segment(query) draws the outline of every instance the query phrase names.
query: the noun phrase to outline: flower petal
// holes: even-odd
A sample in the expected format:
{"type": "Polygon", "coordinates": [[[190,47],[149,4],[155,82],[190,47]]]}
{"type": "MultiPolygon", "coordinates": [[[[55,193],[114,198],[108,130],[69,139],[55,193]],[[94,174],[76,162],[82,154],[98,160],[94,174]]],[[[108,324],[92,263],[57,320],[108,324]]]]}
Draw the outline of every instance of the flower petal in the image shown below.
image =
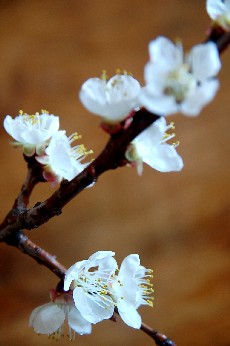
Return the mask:
{"type": "Polygon", "coordinates": [[[207,0],[206,3],[206,8],[209,15],[213,20],[218,19],[216,18],[223,14],[225,9],[225,5],[223,1],[219,0],[207,0]]]}
{"type": "Polygon", "coordinates": [[[149,47],[150,61],[154,63],[160,64],[161,68],[166,71],[169,71],[178,67],[183,61],[183,54],[182,47],[180,44],[176,45],[168,39],[166,37],[160,36],[158,38],[150,42],[149,47]]]}
{"type": "Polygon", "coordinates": [[[163,115],[165,116],[178,112],[179,107],[175,100],[176,99],[172,96],[167,96],[163,94],[160,95],[162,96],[157,97],[153,95],[150,89],[151,88],[147,86],[143,88],[139,97],[140,103],[149,111],[158,115],[163,115]]]}
{"type": "Polygon", "coordinates": [[[123,321],[129,326],[136,329],[140,329],[141,325],[141,317],[134,307],[130,305],[125,303],[126,302],[121,302],[118,307],[119,314],[123,321]]]}
{"type": "Polygon", "coordinates": [[[161,144],[154,148],[152,148],[152,152],[147,155],[143,157],[143,161],[150,166],[155,169],[161,172],[165,172],[180,171],[183,167],[183,161],[176,151],[176,149],[172,146],[168,144],[161,144]]]}
{"type": "Polygon", "coordinates": [[[117,263],[115,259],[112,257],[116,254],[114,252],[110,251],[99,251],[90,256],[87,262],[86,269],[88,269],[94,267],[99,267],[99,271],[103,271],[103,270],[107,272],[107,275],[111,275],[117,268],[117,263]]]}
{"type": "Polygon", "coordinates": [[[34,309],[31,314],[29,320],[29,326],[33,327],[36,333],[47,334],[51,334],[55,332],[64,322],[65,318],[65,314],[64,313],[56,304],[52,303],[48,303],[34,309]]]}
{"type": "Polygon", "coordinates": [[[190,93],[186,100],[181,104],[181,110],[185,115],[192,116],[197,116],[203,107],[211,101],[214,97],[219,87],[219,83],[217,80],[213,79],[211,80],[207,80],[206,82],[202,83],[202,85],[195,89],[194,92],[190,93]]]}
{"type": "Polygon", "coordinates": [[[80,312],[85,319],[90,322],[94,324],[99,322],[103,320],[104,319],[109,319],[112,315],[114,311],[114,305],[112,299],[109,297],[103,297],[106,299],[104,304],[102,298],[97,301],[95,297],[89,294],[87,295],[82,288],[78,287],[76,287],[73,292],[73,297],[75,304],[76,307],[80,312]]]}
{"type": "Polygon", "coordinates": [[[64,290],[67,291],[68,291],[73,280],[77,279],[81,270],[84,268],[85,264],[88,261],[85,260],[77,262],[68,269],[65,275],[64,284],[64,290]]]}
{"type": "Polygon", "coordinates": [[[138,254],[131,254],[124,258],[124,259],[121,264],[120,270],[118,276],[118,277],[123,279],[124,278],[128,276],[129,277],[134,277],[137,271],[140,264],[140,259],[138,254]]]}
{"type": "Polygon", "coordinates": [[[68,313],[68,323],[71,328],[80,335],[89,334],[91,333],[92,329],[91,323],[84,319],[82,315],[80,313],[75,307],[71,307],[69,312],[68,313]]]}
{"type": "Polygon", "coordinates": [[[216,45],[212,42],[209,42],[205,44],[200,44],[193,47],[189,56],[189,61],[191,65],[193,74],[198,81],[201,81],[206,79],[212,77],[216,76],[219,71],[221,67],[221,63],[216,45]]]}

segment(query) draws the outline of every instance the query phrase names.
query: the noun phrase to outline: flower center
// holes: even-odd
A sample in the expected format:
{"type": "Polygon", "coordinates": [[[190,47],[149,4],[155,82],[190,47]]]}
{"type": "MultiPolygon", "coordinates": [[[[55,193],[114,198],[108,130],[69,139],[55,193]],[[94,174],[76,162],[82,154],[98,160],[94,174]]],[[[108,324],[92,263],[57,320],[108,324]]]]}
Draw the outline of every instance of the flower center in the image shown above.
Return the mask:
{"type": "Polygon", "coordinates": [[[111,294],[109,290],[108,282],[109,278],[109,273],[106,269],[104,270],[98,270],[90,272],[83,269],[78,279],[74,280],[73,284],[74,288],[77,287],[81,287],[90,299],[92,300],[101,307],[105,308],[113,306],[114,304],[111,298],[111,294]]]}
{"type": "Polygon", "coordinates": [[[168,74],[168,78],[164,89],[164,94],[168,96],[173,96],[178,104],[179,104],[185,99],[186,95],[191,88],[195,87],[196,83],[195,79],[189,71],[189,67],[187,64],[183,64],[179,69],[172,71],[168,74]]]}

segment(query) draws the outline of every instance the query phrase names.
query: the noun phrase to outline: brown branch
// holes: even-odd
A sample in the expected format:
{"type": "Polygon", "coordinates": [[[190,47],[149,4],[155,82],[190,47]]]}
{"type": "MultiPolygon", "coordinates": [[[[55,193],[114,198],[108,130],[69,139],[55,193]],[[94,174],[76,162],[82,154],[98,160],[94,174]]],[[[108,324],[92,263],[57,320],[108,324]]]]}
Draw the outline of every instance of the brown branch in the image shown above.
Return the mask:
{"type": "Polygon", "coordinates": [[[9,237],[6,240],[7,245],[13,246],[18,248],[19,250],[32,258],[38,263],[45,266],[61,279],[63,280],[66,270],[66,269],[61,263],[56,260],[56,256],[52,255],[39,246],[34,243],[26,236],[24,234],[22,231],[19,231],[14,233],[9,237]]]}
{"type": "Polygon", "coordinates": [[[176,344],[170,339],[165,335],[160,333],[144,323],[143,322],[140,329],[147,334],[155,341],[156,345],[161,346],[176,346],[176,344]]]}
{"type": "Polygon", "coordinates": [[[26,157],[24,154],[24,158],[27,163],[28,169],[27,175],[24,184],[23,184],[19,193],[15,201],[12,209],[16,209],[20,210],[26,208],[28,205],[30,196],[36,184],[40,182],[44,182],[45,181],[42,174],[42,166],[36,161],[34,157],[26,157]]]}
{"type": "Polygon", "coordinates": [[[227,49],[229,44],[230,44],[230,31],[227,32],[222,28],[216,25],[214,25],[211,29],[207,38],[205,41],[206,42],[210,42],[210,41],[215,43],[217,47],[220,54],[226,49],[227,49]]]}

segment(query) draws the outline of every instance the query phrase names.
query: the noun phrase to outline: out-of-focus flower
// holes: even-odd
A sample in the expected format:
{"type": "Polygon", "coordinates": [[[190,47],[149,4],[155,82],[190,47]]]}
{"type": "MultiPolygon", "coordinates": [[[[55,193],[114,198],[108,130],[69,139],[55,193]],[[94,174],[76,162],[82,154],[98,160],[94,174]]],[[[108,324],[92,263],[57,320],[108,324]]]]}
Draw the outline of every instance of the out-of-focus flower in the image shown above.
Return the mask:
{"type": "Polygon", "coordinates": [[[152,297],[150,296],[153,292],[152,283],[151,285],[150,281],[152,270],[146,268],[140,265],[139,255],[135,254],[131,254],[124,259],[122,263],[119,271],[117,276],[115,276],[111,282],[112,292],[119,314],[125,323],[131,327],[138,329],[141,327],[141,317],[137,311],[137,308],[141,305],[147,305],[152,306],[152,297]]]}
{"type": "Polygon", "coordinates": [[[35,156],[38,162],[44,165],[43,174],[45,179],[53,184],[55,184],[59,182],[63,179],[71,180],[81,172],[89,163],[80,163],[87,155],[92,153],[92,151],[87,151],[83,145],[78,145],[71,148],[71,143],[77,139],[81,138],[76,132],[69,137],[67,137],[65,131],[57,131],[52,137],[49,144],[45,150],[45,155],[39,156],[35,156]]]}
{"type": "Polygon", "coordinates": [[[43,334],[52,335],[55,339],[59,339],[64,333],[64,321],[66,320],[68,324],[68,336],[70,340],[75,340],[75,332],[81,335],[86,334],[90,334],[92,329],[91,323],[84,319],[80,313],[75,306],[71,293],[57,293],[56,290],[51,290],[51,302],[38,307],[33,310],[30,316],[29,321],[29,326],[33,327],[36,333],[43,334]]]}
{"type": "Polygon", "coordinates": [[[145,77],[146,85],[142,90],[140,97],[140,102],[150,111],[162,115],[168,115],[176,112],[180,112],[190,116],[194,116],[198,115],[202,108],[213,99],[217,91],[219,85],[218,81],[214,78],[220,69],[221,64],[217,48],[214,43],[211,42],[194,46],[189,55],[184,58],[182,44],[180,43],[175,44],[163,36],[158,38],[149,44],[150,61],[145,65],[145,77]]]}
{"type": "Polygon", "coordinates": [[[222,27],[226,30],[230,30],[230,0],[207,0],[206,3],[206,5],[207,11],[212,20],[218,25],[222,27]]]}
{"type": "Polygon", "coordinates": [[[177,142],[171,145],[166,143],[167,141],[175,136],[175,134],[166,134],[167,130],[174,128],[173,123],[167,125],[164,117],[161,117],[151,125],[148,128],[138,135],[130,145],[126,152],[126,158],[131,162],[135,162],[137,166],[137,170],[139,175],[141,175],[143,170],[143,162],[144,162],[153,168],[161,172],[180,171],[183,167],[183,163],[182,159],[178,154],[176,150],[176,146],[180,143],[177,142]]]}
{"type": "Polygon", "coordinates": [[[131,76],[126,73],[124,74],[117,74],[108,80],[104,72],[101,78],[90,78],[82,85],[79,96],[81,101],[85,107],[87,109],[91,112],[104,118],[104,122],[114,123],[119,122],[123,120],[129,115],[130,111],[137,107],[139,105],[138,98],[141,88],[139,82],[131,76]]]}
{"type": "Polygon", "coordinates": [[[42,110],[40,115],[37,111],[35,114],[30,115],[20,110],[19,115],[12,119],[12,117],[8,115],[6,117],[3,124],[6,131],[14,138],[16,142],[11,143],[17,146],[23,146],[24,155],[31,156],[36,152],[39,155],[43,154],[48,141],[54,133],[58,132],[59,126],[59,117],[42,110]]]}
{"type": "Polygon", "coordinates": [[[109,282],[112,275],[114,275],[117,268],[117,264],[114,258],[114,252],[108,251],[98,251],[86,260],[78,262],[71,266],[66,273],[64,283],[64,290],[68,291],[70,288],[73,292],[73,297],[76,307],[84,318],[88,321],[95,324],[105,319],[109,319],[113,315],[114,309],[114,303],[109,290],[109,282]]]}

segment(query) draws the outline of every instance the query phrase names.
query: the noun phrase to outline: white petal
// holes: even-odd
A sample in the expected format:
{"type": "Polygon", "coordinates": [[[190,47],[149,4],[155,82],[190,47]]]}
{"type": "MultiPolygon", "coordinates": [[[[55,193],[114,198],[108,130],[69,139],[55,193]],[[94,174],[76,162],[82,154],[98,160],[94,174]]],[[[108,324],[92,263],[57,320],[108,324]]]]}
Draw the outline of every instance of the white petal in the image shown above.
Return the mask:
{"type": "Polygon", "coordinates": [[[192,49],[190,55],[189,54],[190,63],[192,67],[192,72],[196,79],[199,81],[205,80],[205,79],[216,76],[216,75],[219,71],[221,67],[221,63],[216,45],[212,42],[209,42],[209,43],[197,45],[192,49]]]}
{"type": "Polygon", "coordinates": [[[167,126],[166,121],[164,117],[160,117],[160,118],[150,125],[147,129],[142,132],[135,138],[134,142],[137,147],[138,152],[142,157],[147,152],[145,151],[149,152],[150,148],[155,145],[162,141],[162,138],[164,134],[167,130],[167,126]]]}
{"type": "Polygon", "coordinates": [[[106,102],[106,95],[105,93],[106,83],[105,81],[98,78],[89,78],[82,86],[79,95],[79,97],[86,109],[95,114],[100,114],[101,112],[102,107],[105,106],[106,102]]]}
{"type": "Polygon", "coordinates": [[[227,11],[229,16],[230,12],[230,0],[225,0],[225,3],[226,13],[227,11]]]}
{"type": "Polygon", "coordinates": [[[140,264],[140,259],[138,254],[131,254],[124,258],[124,259],[122,262],[118,276],[121,278],[130,277],[130,278],[134,277],[137,271],[140,264]]]}
{"type": "Polygon", "coordinates": [[[123,102],[127,100],[135,99],[138,95],[140,91],[140,85],[138,81],[131,76],[127,75],[114,75],[108,82],[106,88],[106,93],[108,101],[115,103],[123,102]]]}
{"type": "Polygon", "coordinates": [[[176,45],[168,39],[165,37],[160,36],[156,39],[150,42],[149,47],[150,60],[155,63],[160,64],[163,70],[164,69],[169,71],[169,70],[177,68],[183,61],[183,55],[182,46],[180,45],[176,45]]]}
{"type": "Polygon", "coordinates": [[[55,332],[64,322],[65,318],[65,314],[64,313],[56,304],[52,303],[47,303],[47,304],[40,306],[33,310],[30,316],[29,322],[29,326],[33,327],[36,333],[47,334],[51,334],[55,332]]]}
{"type": "Polygon", "coordinates": [[[81,335],[86,334],[90,334],[92,330],[92,328],[91,323],[84,319],[82,315],[80,313],[75,307],[71,307],[69,312],[68,313],[68,323],[71,328],[76,332],[81,335]]]}
{"type": "Polygon", "coordinates": [[[166,96],[162,94],[162,96],[160,97],[155,97],[155,95],[153,95],[148,87],[144,87],[146,88],[142,88],[142,91],[139,98],[141,104],[149,111],[158,115],[163,115],[165,116],[178,112],[179,108],[173,96],[166,96]]]}
{"type": "Polygon", "coordinates": [[[225,4],[220,0],[207,0],[206,3],[206,5],[207,11],[210,16],[213,20],[217,19],[217,17],[218,17],[224,13],[225,9],[225,4]]]}
{"type": "Polygon", "coordinates": [[[112,290],[114,298],[117,303],[117,306],[121,302],[125,302],[126,304],[131,305],[136,307],[137,300],[139,296],[139,290],[138,281],[130,275],[122,276],[118,275],[118,281],[112,283],[112,290]]]}
{"type": "Polygon", "coordinates": [[[110,251],[99,251],[90,256],[87,262],[86,269],[88,269],[92,267],[99,267],[99,270],[105,270],[107,273],[109,275],[117,269],[117,264],[116,260],[112,257],[116,254],[114,252],[110,251]]]}
{"type": "Polygon", "coordinates": [[[181,112],[189,116],[196,116],[200,113],[201,109],[213,99],[217,91],[219,86],[219,82],[217,80],[213,79],[214,80],[209,80],[205,82],[200,86],[193,91],[195,92],[190,93],[186,99],[181,105],[181,112]]]}
{"type": "Polygon", "coordinates": [[[94,324],[99,322],[105,319],[109,319],[112,315],[114,311],[114,307],[112,299],[109,297],[107,297],[108,303],[103,305],[103,301],[102,297],[101,300],[97,303],[95,302],[96,298],[95,298],[91,295],[85,293],[82,288],[76,287],[73,292],[73,296],[76,308],[77,308],[85,319],[90,322],[94,324]]]}
{"type": "Polygon", "coordinates": [[[147,156],[143,157],[143,161],[150,166],[155,169],[161,172],[165,172],[180,171],[183,167],[183,162],[181,157],[177,154],[176,149],[172,146],[168,144],[161,144],[154,148],[152,148],[152,152],[147,156]]]}
{"type": "Polygon", "coordinates": [[[68,269],[65,275],[64,284],[64,290],[67,291],[68,291],[73,280],[78,279],[80,271],[84,268],[85,264],[87,261],[85,260],[83,261],[81,261],[77,262],[68,269]]]}
{"type": "Polygon", "coordinates": [[[160,97],[164,92],[165,87],[169,72],[170,72],[167,67],[167,69],[161,68],[163,67],[159,64],[150,62],[145,65],[144,70],[144,75],[146,84],[151,92],[155,97],[160,97]]]}
{"type": "Polygon", "coordinates": [[[115,252],[109,251],[97,251],[96,253],[92,254],[89,258],[90,261],[93,261],[103,259],[109,256],[111,256],[111,257],[115,255],[115,252]]]}
{"type": "Polygon", "coordinates": [[[136,329],[140,329],[141,325],[141,317],[134,307],[129,305],[124,302],[121,302],[118,307],[119,314],[123,321],[129,326],[136,329]]]}

